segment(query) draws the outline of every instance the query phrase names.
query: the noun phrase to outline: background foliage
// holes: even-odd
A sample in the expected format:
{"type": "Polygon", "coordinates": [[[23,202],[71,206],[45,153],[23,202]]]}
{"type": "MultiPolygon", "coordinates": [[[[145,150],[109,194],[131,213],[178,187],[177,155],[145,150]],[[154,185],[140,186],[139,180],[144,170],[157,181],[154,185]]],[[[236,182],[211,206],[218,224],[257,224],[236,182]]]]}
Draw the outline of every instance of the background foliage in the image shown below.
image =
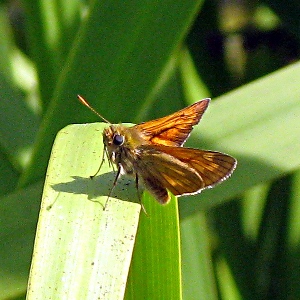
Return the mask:
{"type": "Polygon", "coordinates": [[[195,129],[189,145],[227,152],[239,159],[238,168],[232,178],[219,187],[197,196],[180,198],[183,268],[183,299],[299,299],[299,232],[299,195],[300,191],[299,170],[300,103],[299,32],[299,6],[297,1],[249,1],[245,4],[238,1],[164,1],[132,1],[126,5],[121,1],[35,1],[2,1],[0,5],[0,147],[0,222],[0,287],[4,292],[3,299],[16,299],[24,297],[29,269],[45,171],[54,138],[59,129],[71,123],[81,123],[97,120],[92,114],[76,102],[76,94],[81,93],[111,122],[140,122],[170,113],[200,98],[213,97],[213,102],[199,127],[195,129]]]}

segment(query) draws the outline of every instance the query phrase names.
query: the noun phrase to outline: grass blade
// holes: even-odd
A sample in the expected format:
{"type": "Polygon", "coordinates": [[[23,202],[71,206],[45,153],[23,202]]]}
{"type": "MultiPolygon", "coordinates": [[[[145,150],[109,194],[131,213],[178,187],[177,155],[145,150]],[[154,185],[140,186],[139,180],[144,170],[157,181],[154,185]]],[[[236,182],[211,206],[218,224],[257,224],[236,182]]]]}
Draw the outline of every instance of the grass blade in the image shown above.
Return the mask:
{"type": "Polygon", "coordinates": [[[54,145],[47,174],[37,232],[28,290],[28,299],[63,299],[67,294],[67,299],[123,299],[127,277],[139,218],[140,204],[125,201],[137,198],[133,183],[125,179],[119,182],[104,212],[102,207],[106,201],[108,191],[111,187],[115,175],[106,164],[98,175],[92,180],[88,177],[95,172],[100,164],[102,151],[101,134],[104,124],[92,124],[88,125],[71,125],[60,131],[54,145]],[[114,198],[118,194],[118,200],[114,198]]]}

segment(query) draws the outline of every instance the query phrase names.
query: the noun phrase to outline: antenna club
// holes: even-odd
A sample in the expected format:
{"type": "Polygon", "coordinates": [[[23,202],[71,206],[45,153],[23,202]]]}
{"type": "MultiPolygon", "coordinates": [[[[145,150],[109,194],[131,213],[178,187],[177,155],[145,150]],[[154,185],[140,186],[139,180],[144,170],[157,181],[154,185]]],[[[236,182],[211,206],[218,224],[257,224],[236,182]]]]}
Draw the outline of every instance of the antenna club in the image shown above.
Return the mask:
{"type": "Polygon", "coordinates": [[[100,118],[105,122],[109,124],[112,124],[106,119],[91,106],[82,96],[78,94],[77,97],[82,104],[86,106],[100,118]]]}
{"type": "Polygon", "coordinates": [[[77,97],[79,100],[80,101],[81,101],[84,105],[89,106],[85,99],[80,95],[78,93],[77,97]]]}

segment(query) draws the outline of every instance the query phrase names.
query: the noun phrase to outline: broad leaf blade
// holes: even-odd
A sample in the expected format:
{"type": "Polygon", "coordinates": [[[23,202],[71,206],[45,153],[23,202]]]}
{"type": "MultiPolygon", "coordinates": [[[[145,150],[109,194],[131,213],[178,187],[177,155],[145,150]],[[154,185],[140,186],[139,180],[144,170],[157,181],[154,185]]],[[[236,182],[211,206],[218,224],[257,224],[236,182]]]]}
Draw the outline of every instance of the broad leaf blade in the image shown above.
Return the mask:
{"type": "Polygon", "coordinates": [[[108,191],[112,186],[115,175],[105,163],[100,172],[93,180],[88,177],[98,169],[101,160],[103,151],[101,133],[105,124],[71,125],[60,131],[55,141],[47,173],[37,233],[28,291],[28,299],[60,299],[67,296],[68,299],[92,299],[96,297],[103,299],[123,299],[139,217],[140,205],[129,201],[133,198],[136,202],[137,195],[132,182],[125,178],[119,182],[104,211],[102,206],[106,203],[108,191]],[[119,200],[115,199],[116,194],[119,200]]]}

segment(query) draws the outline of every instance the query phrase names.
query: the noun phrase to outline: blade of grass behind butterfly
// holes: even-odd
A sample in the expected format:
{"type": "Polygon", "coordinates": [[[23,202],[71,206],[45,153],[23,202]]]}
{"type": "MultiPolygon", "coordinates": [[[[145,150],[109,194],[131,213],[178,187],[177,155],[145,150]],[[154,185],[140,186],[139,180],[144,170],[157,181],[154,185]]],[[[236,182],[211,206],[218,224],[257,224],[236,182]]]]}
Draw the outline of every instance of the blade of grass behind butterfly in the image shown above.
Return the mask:
{"type": "Polygon", "coordinates": [[[172,197],[171,201],[168,205],[164,206],[157,203],[154,198],[147,193],[144,194],[143,201],[148,215],[142,214],[140,220],[138,232],[128,281],[126,289],[126,295],[125,299],[158,299],[182,299],[181,266],[180,239],[179,227],[178,204],[176,198],[172,197]]]}
{"type": "Polygon", "coordinates": [[[292,298],[296,299],[300,299],[300,288],[298,284],[300,276],[300,254],[299,250],[300,238],[300,228],[299,224],[300,216],[300,169],[293,176],[292,181],[290,203],[288,218],[286,240],[286,247],[284,252],[283,250],[283,259],[284,267],[282,273],[284,278],[282,288],[283,292],[288,293],[292,298]]]}
{"type": "Polygon", "coordinates": [[[103,299],[123,299],[132,252],[139,219],[140,205],[129,201],[136,201],[137,196],[134,183],[126,178],[119,181],[104,211],[103,206],[107,199],[107,195],[112,186],[115,175],[106,161],[100,172],[93,180],[88,177],[94,174],[97,170],[101,161],[103,148],[101,134],[105,124],[96,123],[84,125],[71,125],[61,130],[55,140],[47,173],[38,225],[28,288],[28,299],[61,299],[65,297],[69,299],[93,299],[97,297],[103,299]]]}
{"type": "Polygon", "coordinates": [[[22,189],[16,191],[0,198],[0,248],[0,290],[1,292],[0,299],[15,299],[23,293],[25,296],[28,277],[28,273],[32,254],[34,238],[41,195],[42,186],[42,182],[40,182],[22,189]]]}
{"type": "MultiPolygon", "coordinates": [[[[27,163],[30,149],[38,127],[38,120],[32,108],[26,103],[24,95],[31,89],[34,81],[34,73],[32,65],[25,56],[17,49],[10,25],[9,17],[4,5],[0,5],[0,36],[2,37],[0,41],[0,97],[0,146],[3,157],[7,156],[0,165],[2,166],[11,164],[11,169],[8,174],[15,172],[15,179],[9,176],[6,180],[7,183],[3,190],[9,191],[8,187],[11,183],[15,184],[19,176],[18,172],[27,163]]],[[[6,175],[5,171],[1,170],[2,175],[6,175]]]]}
{"type": "Polygon", "coordinates": [[[54,1],[34,0],[28,0],[23,3],[25,8],[26,28],[28,35],[28,49],[32,58],[35,62],[39,80],[38,88],[39,88],[40,99],[43,104],[43,108],[47,107],[53,95],[59,74],[60,73],[79,27],[81,9],[83,5],[82,1],[74,0],[69,1],[61,0],[54,1]]]}
{"type": "Polygon", "coordinates": [[[209,300],[218,299],[218,296],[216,284],[214,276],[212,255],[211,238],[211,233],[207,224],[206,217],[204,212],[199,212],[192,216],[183,220],[181,220],[180,225],[182,241],[182,264],[183,286],[183,291],[184,299],[194,299],[209,300]]]}

